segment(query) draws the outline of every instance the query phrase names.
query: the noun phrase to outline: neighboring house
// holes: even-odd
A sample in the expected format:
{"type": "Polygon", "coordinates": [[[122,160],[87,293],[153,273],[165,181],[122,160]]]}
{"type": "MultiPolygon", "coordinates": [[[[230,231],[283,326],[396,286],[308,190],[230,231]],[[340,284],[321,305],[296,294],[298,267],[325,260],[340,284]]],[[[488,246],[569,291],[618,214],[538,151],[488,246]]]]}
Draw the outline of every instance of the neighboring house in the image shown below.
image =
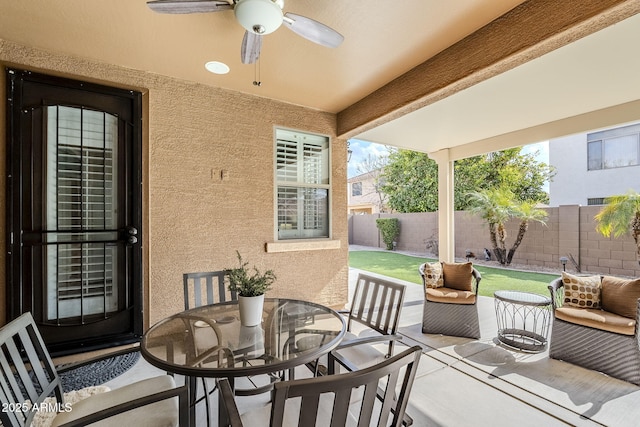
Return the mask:
{"type": "Polygon", "coordinates": [[[375,213],[386,212],[386,196],[378,190],[382,184],[380,175],[382,171],[378,170],[377,171],[367,172],[348,179],[348,186],[347,190],[348,198],[348,214],[371,214],[375,213]]]}
{"type": "Polygon", "coordinates": [[[625,193],[631,189],[640,191],[640,122],[626,125],[549,140],[549,163],[557,168],[557,173],[550,184],[550,206],[573,205],[602,205],[606,197],[625,193]]]}

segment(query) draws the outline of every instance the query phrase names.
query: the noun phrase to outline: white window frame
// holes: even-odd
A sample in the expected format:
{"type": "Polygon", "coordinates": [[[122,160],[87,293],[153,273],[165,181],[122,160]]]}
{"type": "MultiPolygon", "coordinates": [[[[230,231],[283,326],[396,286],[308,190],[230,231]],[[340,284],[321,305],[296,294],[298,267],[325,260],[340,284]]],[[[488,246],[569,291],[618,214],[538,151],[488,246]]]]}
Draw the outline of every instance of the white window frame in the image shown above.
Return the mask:
{"type": "MultiPolygon", "coordinates": [[[[587,170],[592,171],[625,167],[636,166],[640,166],[640,123],[634,125],[626,126],[593,133],[587,135],[587,170]],[[635,148],[636,156],[635,163],[629,164],[607,164],[606,158],[607,143],[622,139],[620,138],[635,138],[635,148]],[[594,151],[599,151],[599,159],[592,159],[590,155],[594,151]],[[594,161],[599,160],[598,164],[594,161]]],[[[634,143],[629,143],[631,147],[634,143]]]]}
{"type": "Polygon", "coordinates": [[[274,240],[281,242],[294,242],[304,240],[326,240],[332,238],[332,200],[331,159],[331,138],[325,135],[278,127],[274,127],[274,240]],[[279,190],[285,187],[289,189],[297,189],[301,192],[305,189],[314,190],[326,190],[326,214],[324,232],[314,228],[304,228],[305,205],[304,201],[300,199],[296,208],[297,220],[289,222],[283,219],[282,207],[279,198],[279,190]],[[303,163],[296,161],[289,172],[279,172],[279,147],[283,145],[278,140],[285,140],[296,145],[298,158],[303,155],[302,144],[317,145],[322,148],[319,156],[321,163],[320,179],[316,179],[316,182],[304,182],[303,173],[303,163]]]}

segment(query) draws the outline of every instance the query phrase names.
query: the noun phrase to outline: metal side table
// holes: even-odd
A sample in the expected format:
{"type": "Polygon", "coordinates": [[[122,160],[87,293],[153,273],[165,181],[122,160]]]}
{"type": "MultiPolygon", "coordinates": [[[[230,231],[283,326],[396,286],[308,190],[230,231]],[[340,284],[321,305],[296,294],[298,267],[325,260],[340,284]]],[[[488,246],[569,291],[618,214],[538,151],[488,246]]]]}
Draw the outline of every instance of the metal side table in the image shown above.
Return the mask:
{"type": "Polygon", "coordinates": [[[542,295],[527,292],[504,290],[494,292],[496,316],[498,327],[498,340],[508,346],[521,350],[532,352],[540,352],[546,348],[552,311],[550,298],[542,295]]]}

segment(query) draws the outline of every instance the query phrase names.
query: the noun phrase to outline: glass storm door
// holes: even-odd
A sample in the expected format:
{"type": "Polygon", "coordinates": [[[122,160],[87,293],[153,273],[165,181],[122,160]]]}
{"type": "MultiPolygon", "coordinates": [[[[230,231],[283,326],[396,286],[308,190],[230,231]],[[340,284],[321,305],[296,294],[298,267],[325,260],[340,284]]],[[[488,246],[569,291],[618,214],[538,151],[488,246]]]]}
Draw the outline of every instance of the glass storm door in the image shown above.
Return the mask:
{"type": "Polygon", "coordinates": [[[139,97],[133,97],[131,92],[87,85],[74,86],[74,82],[18,72],[8,74],[22,90],[11,99],[19,104],[19,118],[11,117],[10,141],[19,141],[19,145],[12,144],[11,169],[16,172],[9,186],[14,206],[9,213],[12,231],[9,281],[13,296],[9,302],[12,317],[31,310],[51,350],[60,353],[115,345],[136,340],[141,331],[141,298],[139,226],[139,181],[139,133],[133,117],[139,108],[139,97]]]}

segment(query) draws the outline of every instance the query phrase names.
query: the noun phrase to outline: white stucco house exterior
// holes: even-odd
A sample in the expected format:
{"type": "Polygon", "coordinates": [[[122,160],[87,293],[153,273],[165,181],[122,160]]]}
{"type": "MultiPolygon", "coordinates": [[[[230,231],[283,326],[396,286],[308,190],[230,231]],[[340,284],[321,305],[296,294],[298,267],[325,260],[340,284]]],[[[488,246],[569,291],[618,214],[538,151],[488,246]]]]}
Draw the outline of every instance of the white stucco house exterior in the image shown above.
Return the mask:
{"type": "Polygon", "coordinates": [[[549,140],[549,163],[556,168],[557,172],[550,184],[550,206],[573,205],[602,205],[606,197],[625,193],[630,190],[640,191],[640,122],[625,124],[615,127],[553,139],[549,140]]]}

